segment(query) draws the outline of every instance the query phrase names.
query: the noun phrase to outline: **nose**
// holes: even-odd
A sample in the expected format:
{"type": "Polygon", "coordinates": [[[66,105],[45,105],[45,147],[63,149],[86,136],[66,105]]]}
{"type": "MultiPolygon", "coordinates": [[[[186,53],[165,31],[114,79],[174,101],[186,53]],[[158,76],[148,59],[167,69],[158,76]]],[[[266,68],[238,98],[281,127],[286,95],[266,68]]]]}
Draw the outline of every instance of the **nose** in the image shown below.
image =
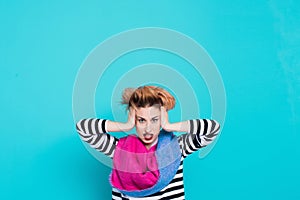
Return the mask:
{"type": "Polygon", "coordinates": [[[151,130],[151,124],[149,123],[147,123],[145,130],[146,132],[150,132],[151,130]]]}

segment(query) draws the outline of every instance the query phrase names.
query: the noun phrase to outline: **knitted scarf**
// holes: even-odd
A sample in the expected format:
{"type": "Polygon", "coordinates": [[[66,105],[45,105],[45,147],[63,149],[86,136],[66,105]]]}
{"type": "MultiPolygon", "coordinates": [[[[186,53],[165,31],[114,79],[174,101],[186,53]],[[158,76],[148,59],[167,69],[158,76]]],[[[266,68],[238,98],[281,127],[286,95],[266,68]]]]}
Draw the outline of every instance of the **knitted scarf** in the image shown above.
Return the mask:
{"type": "Polygon", "coordinates": [[[158,143],[149,149],[147,149],[139,139],[134,135],[130,135],[119,140],[113,156],[113,169],[110,178],[110,184],[124,194],[134,197],[144,197],[158,192],[165,187],[171,182],[177,171],[180,164],[181,155],[177,137],[173,133],[162,130],[161,131],[158,137],[158,143]]]}

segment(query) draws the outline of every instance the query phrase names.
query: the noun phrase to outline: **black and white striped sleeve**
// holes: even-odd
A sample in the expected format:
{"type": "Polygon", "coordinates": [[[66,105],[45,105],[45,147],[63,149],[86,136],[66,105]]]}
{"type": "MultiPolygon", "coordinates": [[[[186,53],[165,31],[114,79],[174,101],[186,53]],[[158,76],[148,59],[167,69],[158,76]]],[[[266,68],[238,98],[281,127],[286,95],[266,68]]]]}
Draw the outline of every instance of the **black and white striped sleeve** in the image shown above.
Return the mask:
{"type": "Polygon", "coordinates": [[[182,152],[183,157],[185,157],[201,148],[205,147],[206,146],[212,142],[217,136],[220,130],[220,126],[218,122],[214,120],[206,119],[197,119],[193,120],[189,120],[190,126],[190,132],[179,136],[178,139],[182,152]]]}
{"type": "Polygon", "coordinates": [[[78,132],[82,140],[86,142],[93,148],[103,153],[111,158],[113,157],[114,151],[118,141],[118,139],[111,135],[107,134],[106,128],[106,124],[107,120],[103,119],[90,118],[88,119],[83,119],[79,121],[76,125],[77,132],[78,132]]]}

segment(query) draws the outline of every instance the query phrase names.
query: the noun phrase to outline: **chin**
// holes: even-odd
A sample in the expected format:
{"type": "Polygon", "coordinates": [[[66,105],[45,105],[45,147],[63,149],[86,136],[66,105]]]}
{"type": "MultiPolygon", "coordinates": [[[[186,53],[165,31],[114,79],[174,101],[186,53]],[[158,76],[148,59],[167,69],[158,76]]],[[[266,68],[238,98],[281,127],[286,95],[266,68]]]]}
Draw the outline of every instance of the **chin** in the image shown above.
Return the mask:
{"type": "Polygon", "coordinates": [[[145,145],[148,145],[152,144],[154,140],[142,140],[145,145]]]}

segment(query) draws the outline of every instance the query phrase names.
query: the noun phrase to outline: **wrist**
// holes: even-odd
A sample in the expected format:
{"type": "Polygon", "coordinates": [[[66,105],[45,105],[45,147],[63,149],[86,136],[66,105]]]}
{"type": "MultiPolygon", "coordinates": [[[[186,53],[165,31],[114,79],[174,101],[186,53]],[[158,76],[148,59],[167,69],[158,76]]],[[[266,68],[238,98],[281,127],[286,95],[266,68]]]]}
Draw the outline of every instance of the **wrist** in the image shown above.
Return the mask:
{"type": "Polygon", "coordinates": [[[184,122],[170,123],[166,123],[162,128],[167,131],[170,132],[189,132],[190,128],[190,126],[189,121],[182,121],[184,122]]]}
{"type": "Polygon", "coordinates": [[[162,126],[162,128],[166,131],[170,132],[173,131],[172,124],[168,123],[164,123],[162,126]]]}
{"type": "Polygon", "coordinates": [[[123,131],[128,131],[134,128],[135,124],[134,122],[128,121],[128,122],[124,124],[124,128],[125,130],[123,131]]]}

